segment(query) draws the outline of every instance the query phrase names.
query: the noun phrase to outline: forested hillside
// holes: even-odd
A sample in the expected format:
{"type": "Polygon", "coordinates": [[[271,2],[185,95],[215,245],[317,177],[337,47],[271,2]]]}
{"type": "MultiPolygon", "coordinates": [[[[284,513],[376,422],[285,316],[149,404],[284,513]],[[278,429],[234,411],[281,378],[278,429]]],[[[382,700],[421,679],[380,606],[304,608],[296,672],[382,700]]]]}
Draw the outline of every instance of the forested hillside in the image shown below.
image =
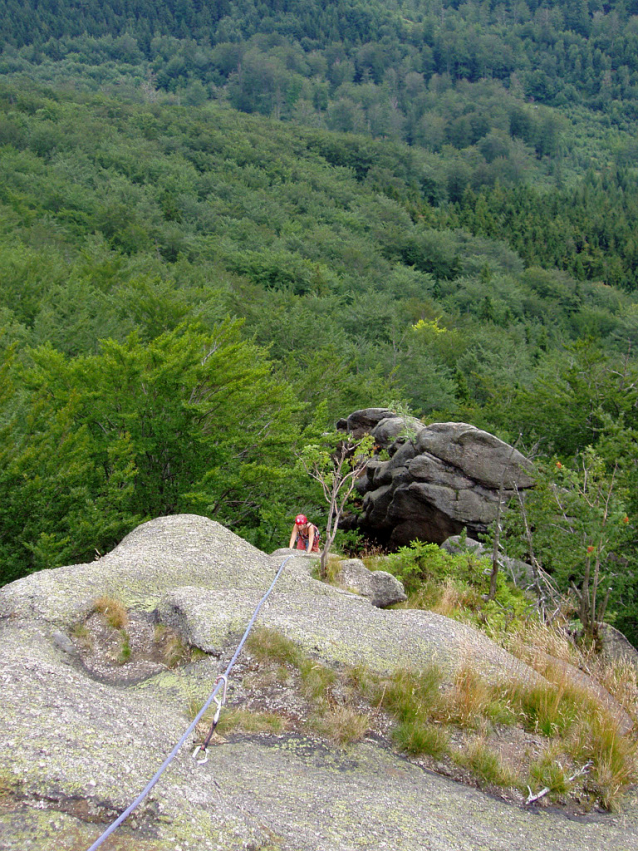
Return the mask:
{"type": "Polygon", "coordinates": [[[623,530],[622,576],[612,605],[625,629],[637,602],[632,577],[635,549],[638,301],[638,144],[638,7],[629,3],[456,4],[413,2],[363,2],[104,3],[0,3],[0,325],[0,426],[3,431],[0,489],[0,562],[4,581],[38,568],[93,558],[141,520],[164,513],[195,511],[216,518],[265,548],[281,545],[298,505],[320,517],[318,496],[294,468],[296,450],[353,408],[394,402],[425,418],[467,420],[544,457],[578,469],[584,448],[592,445],[613,489],[623,530]]]}

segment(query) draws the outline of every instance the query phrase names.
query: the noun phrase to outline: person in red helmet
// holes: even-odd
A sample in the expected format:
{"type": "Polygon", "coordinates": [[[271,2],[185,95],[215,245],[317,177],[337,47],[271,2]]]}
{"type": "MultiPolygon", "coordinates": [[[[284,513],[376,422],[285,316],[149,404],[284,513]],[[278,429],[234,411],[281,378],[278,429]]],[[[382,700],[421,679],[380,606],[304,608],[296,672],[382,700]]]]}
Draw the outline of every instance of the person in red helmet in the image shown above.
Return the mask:
{"type": "Polygon", "coordinates": [[[289,548],[294,548],[296,543],[296,549],[311,552],[319,552],[319,543],[320,535],[318,527],[308,521],[306,515],[300,514],[295,519],[290,539],[289,548]]]}

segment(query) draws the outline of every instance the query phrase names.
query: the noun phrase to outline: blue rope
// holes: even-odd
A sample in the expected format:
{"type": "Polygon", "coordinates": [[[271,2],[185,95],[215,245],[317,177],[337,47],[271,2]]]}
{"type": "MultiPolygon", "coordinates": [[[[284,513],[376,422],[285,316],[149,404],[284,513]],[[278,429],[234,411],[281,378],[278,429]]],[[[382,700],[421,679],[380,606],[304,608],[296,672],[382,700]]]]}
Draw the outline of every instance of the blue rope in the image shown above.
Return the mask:
{"type": "Polygon", "coordinates": [[[188,737],[211,704],[219,691],[224,685],[225,680],[234,666],[248,636],[254,624],[262,606],[272,591],[288,560],[294,556],[290,555],[286,557],[280,566],[274,579],[269,588],[260,601],[253,614],[242,638],[227,668],[200,711],[179,740],[169,755],[141,793],[129,806],[90,847],[87,851],[95,851],[126,819],[148,795],[177,754],[188,737]]]}

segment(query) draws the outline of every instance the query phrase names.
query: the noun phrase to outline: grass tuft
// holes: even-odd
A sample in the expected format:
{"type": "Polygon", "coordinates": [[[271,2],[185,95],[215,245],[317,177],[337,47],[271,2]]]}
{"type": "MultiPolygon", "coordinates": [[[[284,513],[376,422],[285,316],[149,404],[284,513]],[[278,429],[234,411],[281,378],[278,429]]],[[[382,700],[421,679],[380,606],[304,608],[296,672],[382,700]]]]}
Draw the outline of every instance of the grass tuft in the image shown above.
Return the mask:
{"type": "Polygon", "coordinates": [[[337,678],[335,672],[327,666],[307,658],[302,660],[299,666],[302,683],[302,689],[304,696],[313,700],[325,700],[329,689],[335,682],[337,678]]]}
{"type": "Polygon", "coordinates": [[[345,705],[337,705],[329,708],[325,713],[314,720],[314,727],[322,735],[341,746],[363,740],[369,728],[370,722],[370,714],[357,712],[353,707],[345,705]]]}
{"type": "Polygon", "coordinates": [[[565,794],[570,788],[567,772],[559,760],[560,753],[554,748],[548,748],[536,761],[532,762],[529,768],[529,786],[535,793],[547,787],[552,795],[558,795],[565,794]]]}
{"type": "Polygon", "coordinates": [[[491,691],[487,685],[469,665],[465,664],[459,668],[456,674],[453,689],[445,693],[443,714],[448,721],[452,721],[464,727],[475,726],[485,715],[488,706],[492,701],[491,691]]]}
{"type": "Polygon", "coordinates": [[[419,718],[415,718],[398,723],[393,733],[394,741],[401,750],[411,755],[428,755],[438,759],[448,750],[448,736],[440,727],[419,718]]]}
{"type": "Polygon", "coordinates": [[[471,770],[474,776],[487,785],[505,786],[515,786],[518,780],[513,772],[504,766],[498,753],[488,747],[484,739],[479,738],[472,741],[464,752],[455,754],[454,758],[457,763],[471,770]]]}
{"type": "MultiPolygon", "coordinates": [[[[162,624],[156,624],[154,632],[154,640],[161,650],[164,663],[169,669],[173,669],[189,661],[193,658],[194,652],[197,648],[190,648],[188,644],[176,633],[162,624]]],[[[202,651],[198,651],[204,656],[206,655],[202,651]]]]}
{"type": "Polygon", "coordinates": [[[117,661],[121,664],[125,664],[130,660],[132,651],[131,650],[130,641],[128,633],[123,629],[121,629],[121,643],[120,654],[117,661]]]}
{"type": "Polygon", "coordinates": [[[119,630],[123,629],[128,624],[128,615],[125,607],[121,602],[113,598],[103,596],[95,600],[93,607],[93,611],[102,614],[106,619],[110,626],[119,630]]]}
{"type": "MultiPolygon", "coordinates": [[[[216,730],[221,736],[236,730],[253,733],[281,733],[287,728],[287,722],[285,718],[275,713],[252,711],[246,709],[229,707],[224,706],[222,709],[216,730]]],[[[208,729],[212,723],[217,708],[213,704],[203,715],[198,725],[208,729]]],[[[188,715],[191,722],[202,708],[203,702],[198,700],[191,700],[188,709],[188,715]]]]}
{"type": "Polygon", "coordinates": [[[574,757],[583,762],[591,760],[593,765],[590,777],[595,792],[606,809],[613,810],[618,809],[620,799],[627,787],[638,782],[638,751],[636,742],[620,734],[617,722],[604,711],[599,710],[583,720],[575,737],[575,746],[572,752],[574,757]]]}
{"type": "Polygon", "coordinates": [[[518,712],[524,727],[531,732],[539,732],[549,738],[560,735],[565,736],[575,724],[580,714],[590,708],[591,701],[588,693],[573,686],[564,678],[562,683],[557,685],[548,682],[531,686],[519,683],[510,684],[506,691],[511,704],[518,712]]]}
{"type": "Polygon", "coordinates": [[[298,668],[303,659],[303,653],[294,642],[275,630],[264,627],[258,627],[252,631],[247,640],[246,645],[251,654],[261,661],[275,661],[281,664],[289,664],[298,668]]]}
{"type": "Polygon", "coordinates": [[[87,651],[91,650],[93,646],[93,642],[91,634],[87,626],[83,623],[78,623],[73,628],[71,632],[72,636],[78,640],[83,648],[87,651]]]}
{"type": "MultiPolygon", "coordinates": [[[[224,735],[236,729],[240,729],[245,732],[256,733],[281,733],[286,729],[287,725],[286,719],[276,713],[266,712],[255,712],[238,708],[222,709],[217,729],[220,735],[224,735]]],[[[212,723],[212,714],[208,723],[212,723]]]]}
{"type": "Polygon", "coordinates": [[[391,712],[401,721],[409,721],[418,718],[425,718],[428,714],[439,703],[439,688],[443,678],[441,670],[433,665],[421,671],[399,670],[389,677],[377,680],[373,701],[374,705],[381,706],[391,712]]]}

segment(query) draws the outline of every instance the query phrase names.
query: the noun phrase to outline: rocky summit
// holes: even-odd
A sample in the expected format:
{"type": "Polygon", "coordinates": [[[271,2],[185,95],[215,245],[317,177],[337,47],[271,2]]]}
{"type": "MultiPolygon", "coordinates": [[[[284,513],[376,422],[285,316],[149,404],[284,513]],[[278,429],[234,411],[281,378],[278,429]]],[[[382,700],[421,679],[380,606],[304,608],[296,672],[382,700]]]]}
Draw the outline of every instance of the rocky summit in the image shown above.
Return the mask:
{"type": "MultiPolygon", "coordinates": [[[[264,554],[218,524],[196,515],[161,517],[137,528],[111,553],[91,563],[40,572],[14,582],[0,590],[0,616],[2,712],[0,718],[0,850],[7,851],[85,851],[144,788],[188,726],[195,705],[201,705],[228,662],[256,606],[273,579],[280,560],[264,554]],[[107,648],[102,616],[111,618],[113,632],[124,637],[119,647],[107,648]],[[182,656],[179,664],[167,663],[166,646],[169,637],[182,656]]],[[[430,849],[434,851],[542,851],[622,850],[638,848],[638,804],[634,795],[621,815],[593,815],[573,820],[549,809],[535,813],[437,775],[395,753],[374,735],[342,748],[323,736],[273,730],[216,736],[205,764],[199,764],[190,756],[198,734],[188,741],[140,807],[102,846],[111,850],[174,851],[221,849],[320,851],[324,849],[430,849]]],[[[359,665],[381,673],[436,661],[449,678],[461,664],[470,664],[489,678],[535,679],[538,675],[475,630],[430,612],[380,609],[370,598],[314,580],[309,559],[291,558],[259,616],[259,624],[293,641],[310,659],[336,670],[359,665]]],[[[230,681],[225,711],[231,712],[251,673],[239,661],[230,681]]],[[[272,684],[281,702],[294,700],[276,671],[272,684]]]]}

